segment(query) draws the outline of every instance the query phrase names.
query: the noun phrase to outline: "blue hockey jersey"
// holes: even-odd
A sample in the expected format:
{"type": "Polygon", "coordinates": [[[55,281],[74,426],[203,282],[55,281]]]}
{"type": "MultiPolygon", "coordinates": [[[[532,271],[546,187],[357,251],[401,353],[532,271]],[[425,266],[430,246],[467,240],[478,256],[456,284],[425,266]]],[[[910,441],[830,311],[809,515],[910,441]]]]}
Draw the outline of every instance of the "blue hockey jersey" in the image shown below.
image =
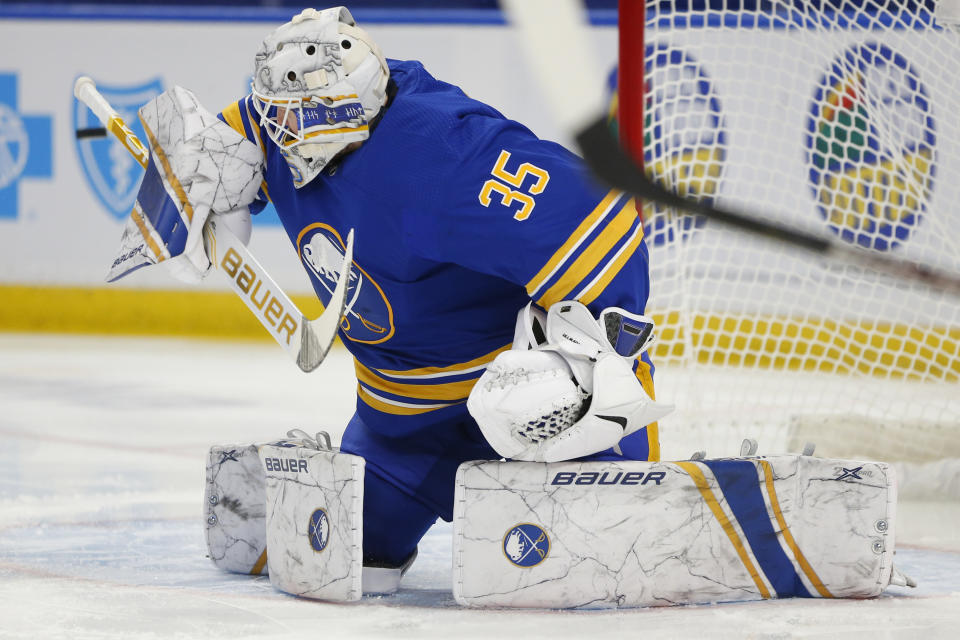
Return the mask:
{"type": "MultiPolygon", "coordinates": [[[[488,363],[511,344],[517,311],[531,299],[544,309],[561,299],[579,299],[596,313],[611,305],[642,313],[648,294],[648,258],[641,221],[631,198],[590,181],[580,159],[558,144],[540,140],[523,126],[428,74],[419,62],[389,60],[396,93],[367,141],[299,190],[295,188],[287,164],[260,127],[249,95],[226,108],[219,117],[263,149],[266,165],[257,211],[270,199],[322,302],[327,302],[335,285],[348,231],[355,229],[354,260],[347,299],[353,304],[341,327],[341,339],[355,357],[358,382],[358,412],[369,429],[394,438],[466,413],[465,399],[488,363]]],[[[660,456],[655,424],[620,443],[627,458],[656,459],[660,456]]],[[[638,362],[637,374],[647,391],[653,395],[651,363],[638,362]]]]}

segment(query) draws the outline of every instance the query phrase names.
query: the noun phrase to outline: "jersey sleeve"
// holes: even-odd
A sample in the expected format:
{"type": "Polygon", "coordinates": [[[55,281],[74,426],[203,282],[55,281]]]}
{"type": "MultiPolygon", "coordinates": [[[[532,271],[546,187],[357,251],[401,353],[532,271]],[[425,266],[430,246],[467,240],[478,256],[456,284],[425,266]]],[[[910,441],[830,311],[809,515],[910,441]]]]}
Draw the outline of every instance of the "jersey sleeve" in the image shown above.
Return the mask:
{"type": "Polygon", "coordinates": [[[477,117],[482,121],[471,125],[475,130],[453,137],[460,148],[452,150],[436,207],[416,218],[410,226],[414,242],[427,257],[499,277],[522,286],[534,302],[545,309],[560,300],[577,299],[596,313],[612,305],[639,313],[643,312],[649,290],[648,261],[641,220],[632,197],[602,187],[592,180],[580,159],[562,146],[536,138],[530,131],[509,120],[477,117]]]}
{"type": "MultiPolygon", "coordinates": [[[[266,163],[268,156],[267,151],[258,122],[256,114],[250,102],[253,97],[249,95],[231,104],[220,112],[217,117],[228,125],[238,133],[259,146],[266,163]]],[[[260,212],[270,200],[265,179],[261,184],[255,199],[249,206],[250,213],[255,214],[260,212]]]]}

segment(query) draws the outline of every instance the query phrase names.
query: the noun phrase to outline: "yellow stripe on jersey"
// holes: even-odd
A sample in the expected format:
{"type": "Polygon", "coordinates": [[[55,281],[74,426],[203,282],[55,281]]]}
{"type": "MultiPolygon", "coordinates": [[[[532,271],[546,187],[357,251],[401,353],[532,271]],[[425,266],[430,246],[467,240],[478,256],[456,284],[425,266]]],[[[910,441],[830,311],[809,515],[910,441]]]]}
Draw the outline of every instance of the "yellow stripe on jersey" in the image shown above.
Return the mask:
{"type": "Polygon", "coordinates": [[[622,195],[620,191],[612,190],[605,196],[597,206],[581,223],[567,239],[564,243],[551,257],[544,266],[526,285],[526,292],[532,296],[556,271],[563,262],[567,260],[600,221],[611,209],[616,200],[622,195]]]}
{"type": "Polygon", "coordinates": [[[443,367],[429,367],[407,370],[372,369],[375,373],[389,377],[408,379],[426,379],[465,374],[484,367],[501,353],[510,349],[512,345],[508,344],[494,351],[469,361],[443,367]]]}
{"type": "MultiPolygon", "coordinates": [[[[659,426],[656,421],[646,426],[646,431],[648,443],[648,455],[647,459],[650,461],[660,461],[659,426]]],[[[638,366],[635,373],[643,388],[652,400],[656,400],[653,379],[651,372],[651,366],[642,360],[638,360],[638,366]]]]}
{"type": "Polygon", "coordinates": [[[247,137],[240,112],[240,106],[239,102],[234,102],[221,112],[225,121],[231,128],[242,136],[247,137]]]}
{"type": "Polygon", "coordinates": [[[362,385],[358,384],[358,396],[364,403],[373,408],[384,413],[395,415],[417,415],[434,411],[448,407],[458,403],[437,404],[429,405],[417,405],[410,403],[404,403],[381,397],[370,391],[362,385]]]}
{"type": "Polygon", "coordinates": [[[381,377],[355,359],[355,368],[358,381],[375,390],[381,391],[395,395],[419,400],[464,401],[477,381],[475,378],[453,382],[433,384],[410,384],[391,381],[381,377]]]}
{"type": "Polygon", "coordinates": [[[789,530],[779,505],[774,486],[774,481],[772,469],[768,461],[761,459],[760,464],[765,477],[765,484],[771,507],[773,511],[781,533],[786,544],[790,548],[797,563],[801,568],[808,579],[822,597],[833,598],[832,594],[825,586],[803,554],[789,530]]]}
{"type": "Polygon", "coordinates": [[[739,557],[758,589],[763,598],[767,599],[771,598],[771,594],[750,557],[748,552],[736,530],[717,500],[704,475],[696,463],[688,462],[676,462],[678,466],[691,476],[702,497],[719,523],[734,547],[739,557]]]}
{"type": "Polygon", "coordinates": [[[595,278],[580,292],[573,297],[587,306],[594,301],[605,289],[611,281],[620,271],[639,246],[644,236],[642,223],[639,223],[631,237],[619,250],[595,278]]]}
{"type": "Polygon", "coordinates": [[[637,213],[635,208],[629,200],[604,229],[580,254],[553,285],[536,300],[537,304],[546,309],[555,303],[569,298],[571,293],[603,260],[615,245],[622,240],[637,219],[637,213]]]}

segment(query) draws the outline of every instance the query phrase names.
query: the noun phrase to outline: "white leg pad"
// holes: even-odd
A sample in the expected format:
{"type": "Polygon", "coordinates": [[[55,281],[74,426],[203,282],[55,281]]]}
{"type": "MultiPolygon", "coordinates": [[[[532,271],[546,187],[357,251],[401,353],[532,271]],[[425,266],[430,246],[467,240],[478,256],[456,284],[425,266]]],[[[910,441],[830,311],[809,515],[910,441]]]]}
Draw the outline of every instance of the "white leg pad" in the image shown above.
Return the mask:
{"type": "Polygon", "coordinates": [[[264,476],[256,445],[218,445],[210,448],[207,458],[205,492],[206,520],[206,539],[209,556],[216,566],[227,571],[257,575],[264,573],[266,569],[266,537],[264,495],[265,487],[264,476]]]}
{"type": "Polygon", "coordinates": [[[454,519],[454,595],[457,602],[467,606],[547,608],[656,606],[799,596],[822,597],[869,597],[878,595],[890,582],[894,544],[896,486],[892,468],[882,463],[840,461],[793,455],[787,456],[661,463],[642,462],[540,463],[518,462],[468,462],[458,470],[454,519]]]}
{"type": "Polygon", "coordinates": [[[265,476],[267,561],[271,583],[282,591],[303,597],[332,601],[356,601],[362,597],[362,531],[364,459],[358,456],[303,447],[264,445],[259,448],[265,476]]]}

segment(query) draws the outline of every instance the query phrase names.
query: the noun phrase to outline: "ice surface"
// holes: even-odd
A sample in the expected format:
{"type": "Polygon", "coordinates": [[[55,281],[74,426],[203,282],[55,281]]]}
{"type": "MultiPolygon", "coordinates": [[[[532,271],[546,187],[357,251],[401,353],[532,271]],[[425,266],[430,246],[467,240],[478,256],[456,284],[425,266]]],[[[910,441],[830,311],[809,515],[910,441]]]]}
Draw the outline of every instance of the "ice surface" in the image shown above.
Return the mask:
{"type": "Polygon", "coordinates": [[[303,375],[274,344],[0,334],[0,639],[68,638],[79,639],[365,637],[429,638],[464,637],[620,637],[703,638],[956,638],[960,633],[960,508],[955,502],[909,502],[900,504],[898,566],[921,583],[919,589],[890,589],[884,597],[868,601],[799,600],[623,611],[484,611],[459,609],[451,596],[451,528],[438,522],[421,544],[420,555],[396,596],[338,605],[302,600],[275,591],[267,579],[223,574],[204,556],[202,504],[205,453],[210,444],[262,440],[298,426],[306,431],[329,430],[335,441],[352,412],[355,382],[349,355],[337,349],[314,374],[303,375]]]}

